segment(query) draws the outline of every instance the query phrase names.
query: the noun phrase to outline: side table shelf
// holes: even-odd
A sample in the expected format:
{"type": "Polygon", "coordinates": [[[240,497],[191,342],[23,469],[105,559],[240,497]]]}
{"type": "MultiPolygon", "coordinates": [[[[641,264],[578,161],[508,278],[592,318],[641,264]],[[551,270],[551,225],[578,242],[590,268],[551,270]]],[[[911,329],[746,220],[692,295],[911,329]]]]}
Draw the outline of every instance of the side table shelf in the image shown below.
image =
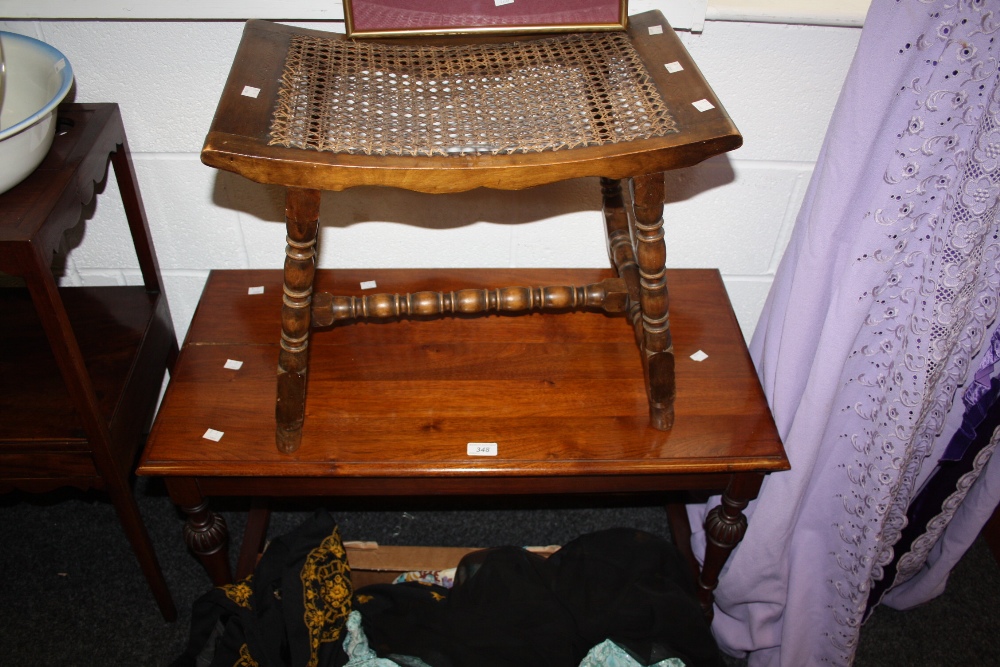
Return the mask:
{"type": "Polygon", "coordinates": [[[60,106],[58,135],[44,163],[22,183],[0,196],[0,271],[23,279],[25,286],[0,289],[0,415],[0,493],[15,490],[42,492],[63,486],[104,490],[110,497],[163,616],[172,621],[177,613],[131,489],[131,476],[144,431],[149,427],[166,369],[174,367],[178,347],[118,107],[114,103],[60,106]],[[95,184],[103,179],[110,156],[145,285],[58,288],[51,271],[52,256],[64,232],[79,222],[83,205],[93,199],[95,184]]]}

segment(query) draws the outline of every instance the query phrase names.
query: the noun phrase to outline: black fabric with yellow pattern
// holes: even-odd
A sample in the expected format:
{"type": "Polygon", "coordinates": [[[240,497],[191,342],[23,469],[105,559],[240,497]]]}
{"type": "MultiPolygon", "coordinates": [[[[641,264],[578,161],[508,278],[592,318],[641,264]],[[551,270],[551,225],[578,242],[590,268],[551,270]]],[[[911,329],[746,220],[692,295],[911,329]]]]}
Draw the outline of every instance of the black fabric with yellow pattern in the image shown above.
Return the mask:
{"type": "Polygon", "coordinates": [[[187,651],[173,663],[174,667],[191,667],[207,665],[214,667],[340,667],[347,660],[341,646],[345,624],[351,609],[352,588],[348,563],[336,523],[324,510],[319,512],[291,532],[271,542],[259,562],[253,575],[238,583],[213,589],[194,604],[191,633],[187,651]]]}

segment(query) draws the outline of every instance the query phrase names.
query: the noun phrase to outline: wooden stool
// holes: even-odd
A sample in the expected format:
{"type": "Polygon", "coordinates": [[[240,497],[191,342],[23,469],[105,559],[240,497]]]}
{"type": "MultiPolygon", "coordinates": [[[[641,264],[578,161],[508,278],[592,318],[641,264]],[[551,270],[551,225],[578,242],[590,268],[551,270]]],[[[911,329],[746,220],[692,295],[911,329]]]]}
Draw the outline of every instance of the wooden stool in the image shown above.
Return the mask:
{"type": "Polygon", "coordinates": [[[276,413],[278,450],[289,454],[299,448],[304,419],[310,328],[361,317],[390,318],[418,315],[596,308],[626,314],[634,328],[644,367],[651,425],[665,431],[673,426],[674,362],[669,321],[662,220],[664,171],[689,166],[741,145],[742,138],[661,13],[649,12],[630,18],[627,31],[523,37],[462,37],[356,41],[339,35],[256,21],[248,23],[202,154],[203,163],[261,182],[286,186],[287,239],[276,413]],[[459,192],[481,187],[516,190],[578,177],[601,177],[609,250],[617,276],[597,285],[465,290],[359,297],[313,296],[320,193],[363,185],[379,185],[429,193],[459,192]]]}

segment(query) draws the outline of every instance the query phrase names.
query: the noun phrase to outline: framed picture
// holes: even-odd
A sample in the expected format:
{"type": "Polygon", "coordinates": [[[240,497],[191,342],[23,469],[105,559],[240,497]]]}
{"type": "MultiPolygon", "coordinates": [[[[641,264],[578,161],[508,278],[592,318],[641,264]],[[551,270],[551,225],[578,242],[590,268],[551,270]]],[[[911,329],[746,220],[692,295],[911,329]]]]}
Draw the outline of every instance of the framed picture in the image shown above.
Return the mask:
{"type": "Polygon", "coordinates": [[[348,35],[354,37],[374,37],[484,33],[516,34],[523,33],[591,31],[602,30],[624,30],[627,20],[627,0],[343,0],[348,35]]]}

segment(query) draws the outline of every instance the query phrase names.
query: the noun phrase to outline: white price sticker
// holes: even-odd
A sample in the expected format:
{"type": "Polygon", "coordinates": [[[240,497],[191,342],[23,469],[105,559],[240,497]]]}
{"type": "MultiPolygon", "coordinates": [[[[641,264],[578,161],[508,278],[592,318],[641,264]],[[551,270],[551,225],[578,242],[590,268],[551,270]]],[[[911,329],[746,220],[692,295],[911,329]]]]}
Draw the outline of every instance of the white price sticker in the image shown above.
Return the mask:
{"type": "Polygon", "coordinates": [[[241,95],[252,98],[257,98],[260,92],[259,88],[246,85],[242,91],[241,95]]]}
{"type": "Polygon", "coordinates": [[[467,443],[467,455],[472,456],[497,456],[498,452],[498,444],[494,442],[493,443],[479,442],[467,443]]]}
{"type": "Polygon", "coordinates": [[[692,103],[693,105],[698,111],[703,112],[715,108],[712,103],[705,99],[701,99],[692,103]]]}
{"type": "Polygon", "coordinates": [[[648,31],[648,35],[656,35],[663,34],[663,25],[652,25],[654,26],[649,26],[648,31]]]}
{"type": "Polygon", "coordinates": [[[495,2],[495,6],[501,6],[511,4],[513,4],[514,0],[494,0],[495,2]]]}
{"type": "Polygon", "coordinates": [[[678,61],[674,61],[664,65],[667,71],[672,74],[678,72],[683,71],[683,67],[678,61]]]}
{"type": "Polygon", "coordinates": [[[690,356],[691,359],[697,362],[701,362],[708,358],[708,354],[701,350],[699,350],[690,356]]]}
{"type": "Polygon", "coordinates": [[[370,281],[365,281],[360,283],[360,287],[362,290],[375,289],[377,285],[376,281],[372,280],[368,280],[370,281]]]}
{"type": "Polygon", "coordinates": [[[264,286],[255,286],[248,289],[248,295],[256,295],[263,294],[265,290],[264,291],[264,286]]]}
{"type": "Polygon", "coordinates": [[[202,437],[205,439],[211,440],[215,442],[219,442],[223,436],[224,432],[219,431],[209,428],[202,437]]]}
{"type": "Polygon", "coordinates": [[[239,370],[242,366],[244,362],[237,360],[227,359],[224,365],[224,369],[235,370],[239,370]]]}

